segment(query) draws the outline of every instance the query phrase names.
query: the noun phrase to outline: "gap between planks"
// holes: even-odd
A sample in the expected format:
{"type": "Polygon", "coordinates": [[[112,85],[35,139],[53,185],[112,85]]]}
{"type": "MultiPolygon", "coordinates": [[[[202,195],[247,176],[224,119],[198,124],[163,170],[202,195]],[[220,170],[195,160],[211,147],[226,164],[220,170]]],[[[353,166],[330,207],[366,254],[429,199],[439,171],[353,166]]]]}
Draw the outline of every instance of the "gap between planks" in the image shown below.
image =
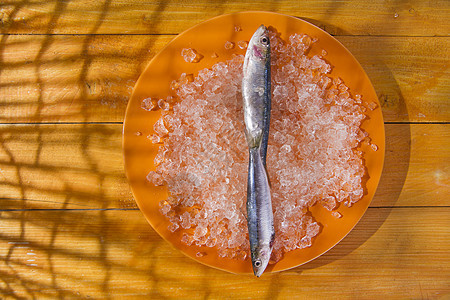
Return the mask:
{"type": "MultiPolygon", "coordinates": [[[[133,208],[53,208],[55,209],[49,208],[40,208],[18,209],[0,209],[0,212],[31,212],[36,211],[34,212],[41,211],[137,211],[141,210],[137,207],[133,208]]],[[[414,206],[411,205],[407,206],[370,206],[367,208],[371,210],[376,209],[422,209],[426,208],[439,209],[443,209],[450,208],[448,205],[440,206],[425,205],[421,206],[422,205],[414,206]]]]}
{"type": "MultiPolygon", "coordinates": [[[[93,122],[0,122],[0,126],[3,125],[123,125],[123,122],[118,121],[104,122],[103,121],[99,122],[91,121],[93,122]]],[[[429,125],[446,125],[450,124],[450,121],[425,121],[421,122],[417,121],[385,121],[384,124],[387,125],[422,125],[420,124],[429,125]]]]}
{"type": "Polygon", "coordinates": [[[37,208],[35,209],[0,209],[0,212],[15,212],[36,211],[139,211],[139,208],[97,208],[99,209],[91,208],[69,208],[63,209],[65,208],[46,209],[42,208],[43,209],[37,208]]]}
{"type": "Polygon", "coordinates": [[[0,125],[123,125],[123,122],[118,121],[104,122],[105,121],[97,122],[93,121],[91,122],[0,122],[0,125]]]}
{"type": "MultiPolygon", "coordinates": [[[[0,33],[0,36],[174,36],[174,37],[184,32],[185,31],[177,33],[0,33]]],[[[322,29],[330,35],[334,37],[371,37],[378,38],[382,37],[395,38],[449,38],[450,35],[392,35],[388,34],[384,35],[358,34],[336,34],[330,33],[322,29]]]]}

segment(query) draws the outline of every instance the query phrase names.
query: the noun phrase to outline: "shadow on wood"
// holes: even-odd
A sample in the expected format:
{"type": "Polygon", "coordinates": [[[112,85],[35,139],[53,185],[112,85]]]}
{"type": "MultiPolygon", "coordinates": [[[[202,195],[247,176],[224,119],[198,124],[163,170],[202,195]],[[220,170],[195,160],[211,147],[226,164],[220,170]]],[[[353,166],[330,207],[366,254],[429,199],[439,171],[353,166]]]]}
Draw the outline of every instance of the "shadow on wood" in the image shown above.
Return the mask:
{"type": "MultiPolygon", "coordinates": [[[[0,244],[0,293],[14,298],[69,297],[94,297],[111,298],[111,290],[126,289],[130,287],[111,287],[111,272],[122,273],[131,280],[138,278],[148,281],[149,291],[140,291],[151,294],[151,285],[157,284],[159,280],[152,272],[154,259],[146,260],[158,255],[158,251],[167,251],[167,246],[151,228],[136,208],[130,193],[124,194],[128,189],[124,173],[121,152],[121,124],[97,125],[88,124],[93,111],[88,104],[116,109],[118,105],[124,108],[118,111],[123,114],[132,85],[142,70],[141,65],[157,39],[143,38],[150,42],[143,45],[136,58],[132,58],[135,68],[134,73],[121,78],[118,74],[106,74],[93,70],[98,79],[92,77],[93,63],[104,58],[102,48],[93,51],[102,39],[95,34],[109,13],[111,1],[106,0],[91,31],[82,37],[58,36],[54,31],[59,19],[70,5],[70,1],[56,2],[54,11],[45,16],[48,20],[44,36],[17,37],[6,34],[9,26],[2,26],[2,36],[0,42],[0,76],[17,71],[23,75],[14,82],[2,83],[0,89],[17,88],[17,111],[2,116],[1,121],[9,123],[25,123],[17,125],[2,125],[0,129],[0,169],[1,173],[0,244]],[[27,53],[28,60],[16,64],[14,55],[4,58],[5,48],[17,46],[17,39],[26,41],[22,47],[38,39],[40,43],[34,57],[27,53]],[[64,48],[64,39],[84,39],[80,48],[72,48],[70,42],[64,48]],[[92,97],[93,88],[92,83],[102,82],[102,97],[92,97]],[[60,119],[75,114],[75,119],[82,124],[58,124],[60,119]],[[55,44],[63,40],[60,59],[55,60],[55,44]],[[28,114],[20,114],[24,107],[29,107],[28,114]],[[32,94],[27,101],[23,101],[22,96],[32,94]],[[105,103],[93,103],[102,99],[105,103]],[[49,121],[57,124],[42,124],[49,121]],[[125,202],[120,198],[129,198],[125,202]]],[[[128,64],[119,49],[110,49],[110,59],[116,64],[128,64]]],[[[29,8],[28,0],[16,3],[9,14],[11,21],[20,11],[29,8]]],[[[158,10],[152,14],[152,22],[158,22],[158,14],[163,13],[165,1],[159,1],[158,10]]],[[[11,105],[16,100],[7,99],[11,105]]]]}

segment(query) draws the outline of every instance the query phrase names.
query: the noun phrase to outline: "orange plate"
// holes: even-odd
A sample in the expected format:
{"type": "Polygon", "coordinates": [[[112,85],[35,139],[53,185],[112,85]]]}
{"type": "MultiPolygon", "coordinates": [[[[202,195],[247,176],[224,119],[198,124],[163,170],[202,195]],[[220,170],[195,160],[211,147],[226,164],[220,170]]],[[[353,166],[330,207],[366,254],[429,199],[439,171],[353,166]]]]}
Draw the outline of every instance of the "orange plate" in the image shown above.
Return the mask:
{"type": "Polygon", "coordinates": [[[178,35],[159,53],[154,57],[141,75],[136,84],[127,108],[123,131],[123,147],[126,173],[134,194],[138,206],[154,229],[165,239],[189,257],[209,266],[235,273],[252,273],[250,260],[242,261],[219,258],[215,248],[188,246],[180,242],[183,231],[178,229],[174,234],[167,229],[169,223],[159,211],[159,202],[167,197],[167,188],[154,186],[146,180],[146,176],[154,167],[153,161],[159,146],[153,144],[146,137],[153,132],[153,125],[160,115],[158,111],[148,112],[140,108],[142,100],[148,97],[158,97],[165,98],[171,93],[169,85],[172,80],[178,79],[181,73],[196,74],[199,70],[211,67],[215,62],[229,60],[233,53],[245,54],[245,51],[236,46],[233,50],[226,50],[224,46],[226,41],[237,42],[241,40],[248,41],[259,25],[273,26],[280,32],[283,39],[294,33],[305,33],[319,40],[311,47],[310,54],[321,53],[323,48],[328,53],[324,58],[333,66],[332,77],[340,77],[349,88],[352,95],[361,94],[363,101],[372,101],[378,104],[377,109],[367,111],[369,117],[362,125],[378,148],[378,152],[365,145],[361,146],[369,178],[366,183],[366,193],[362,199],[350,208],[340,205],[338,211],[344,216],[339,219],[331,216],[330,212],[318,205],[311,208],[311,213],[322,226],[322,230],[314,240],[311,247],[288,252],[278,263],[268,266],[266,272],[280,271],[301,265],[319,256],[329,250],[351,231],[367,209],[374,195],[383,167],[385,144],[383,120],[379,102],[371,82],[358,62],[345,47],[327,33],[303,20],[294,17],[268,12],[242,12],[216,17],[199,24],[178,35]],[[186,63],[180,55],[181,49],[191,47],[204,56],[199,63],[186,63]],[[205,252],[203,257],[195,257],[197,252],[205,252]],[[242,30],[236,31],[234,26],[239,26],[242,30]],[[215,52],[219,57],[213,58],[215,52]]]}

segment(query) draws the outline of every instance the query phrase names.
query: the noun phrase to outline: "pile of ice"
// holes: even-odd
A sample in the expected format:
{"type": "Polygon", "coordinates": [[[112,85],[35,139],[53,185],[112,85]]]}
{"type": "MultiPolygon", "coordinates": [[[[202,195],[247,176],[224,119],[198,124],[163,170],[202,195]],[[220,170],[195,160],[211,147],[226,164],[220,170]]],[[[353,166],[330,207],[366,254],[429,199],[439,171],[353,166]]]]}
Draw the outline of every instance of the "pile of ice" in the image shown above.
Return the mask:
{"type": "MultiPolygon", "coordinates": [[[[349,206],[362,198],[363,194],[362,178],[365,173],[361,152],[355,148],[368,135],[359,128],[365,116],[360,97],[351,97],[345,84],[338,78],[332,79],[328,74],[332,67],[320,56],[308,56],[307,52],[313,41],[308,35],[294,34],[285,43],[276,32],[271,31],[272,62],[272,115],[267,160],[267,167],[271,183],[275,229],[276,233],[272,261],[278,261],[285,252],[310,246],[313,238],[319,233],[320,227],[308,211],[310,207],[318,202],[339,217],[339,213],[333,210],[341,203],[349,206]]],[[[155,159],[156,170],[149,173],[148,180],[157,185],[167,185],[170,197],[160,203],[160,212],[166,216],[170,222],[169,231],[184,230],[182,241],[188,245],[201,245],[217,248],[219,256],[246,260],[249,255],[249,247],[246,217],[246,188],[248,165],[248,150],[244,132],[241,90],[243,56],[239,54],[229,61],[216,63],[212,68],[200,71],[197,76],[182,74],[179,80],[172,82],[172,88],[176,91],[177,97],[152,102],[152,108],[159,105],[163,114],[154,127],[155,134],[149,137],[155,143],[162,143],[155,159]]]]}

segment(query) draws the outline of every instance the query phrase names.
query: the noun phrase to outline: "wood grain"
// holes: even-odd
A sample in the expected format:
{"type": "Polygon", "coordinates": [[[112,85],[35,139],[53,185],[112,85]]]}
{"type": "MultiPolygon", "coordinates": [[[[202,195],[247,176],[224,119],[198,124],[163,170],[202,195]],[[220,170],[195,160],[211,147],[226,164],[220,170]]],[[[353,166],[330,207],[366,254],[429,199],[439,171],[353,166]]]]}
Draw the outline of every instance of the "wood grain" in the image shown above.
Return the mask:
{"type": "Polygon", "coordinates": [[[13,123],[34,122],[94,122],[123,121],[127,102],[136,81],[146,64],[172,37],[166,36],[162,37],[158,36],[145,37],[133,36],[124,37],[118,36],[8,36],[3,41],[1,53],[3,54],[0,64],[0,96],[2,100],[0,107],[1,122],[13,123]]]}
{"type": "Polygon", "coordinates": [[[6,0],[0,2],[0,298],[5,299],[123,299],[161,298],[214,299],[380,299],[445,299],[450,297],[450,197],[450,128],[449,1],[407,1],[261,0],[253,2],[208,0],[188,1],[69,0],[53,1],[31,0],[6,0]],[[336,37],[359,61],[371,80],[382,105],[386,134],[386,156],[382,177],[371,205],[359,223],[339,244],[316,260],[288,271],[264,275],[258,279],[251,276],[230,274],[204,266],[185,256],[159,237],[148,224],[136,205],[125,177],[121,147],[122,124],[128,99],[137,79],[150,60],[176,35],[200,22],[222,14],[249,10],[274,11],[302,18],[320,27],[336,37]]]}
{"type": "Polygon", "coordinates": [[[450,91],[450,55],[447,50],[450,46],[450,38],[410,38],[388,37],[338,37],[339,41],[345,45],[360,63],[368,75],[376,91],[382,107],[384,121],[389,122],[448,122],[450,118],[450,103],[449,99],[450,91]]]}
{"type": "MultiPolygon", "coordinates": [[[[127,102],[137,79],[152,57],[158,53],[174,36],[133,36],[111,35],[88,36],[56,35],[26,36],[4,36],[0,44],[0,117],[1,123],[52,122],[123,122],[127,102]]],[[[356,37],[347,36],[338,38],[356,57],[369,76],[376,90],[381,103],[385,121],[390,122],[445,122],[450,120],[450,102],[448,98],[450,91],[449,51],[450,38],[412,37],[356,37]]]]}
{"type": "Polygon", "coordinates": [[[120,295],[124,297],[181,298],[203,299],[207,297],[216,298],[326,298],[339,294],[340,298],[369,298],[383,296],[406,298],[434,298],[448,294],[450,273],[448,268],[449,258],[441,254],[450,252],[448,227],[450,210],[446,208],[370,208],[361,221],[349,235],[334,248],[319,258],[305,265],[281,273],[265,274],[258,279],[251,275],[234,275],[203,266],[180,253],[159,237],[146,222],[139,211],[113,211],[95,210],[89,211],[47,210],[1,212],[0,233],[0,293],[8,293],[16,297],[35,298],[49,297],[54,298],[106,298],[120,295]]]}
{"type": "MultiPolygon", "coordinates": [[[[122,124],[107,125],[95,124],[54,124],[52,125],[0,125],[0,178],[0,197],[3,209],[94,209],[117,208],[136,208],[124,172],[121,144],[122,124]]],[[[450,125],[436,124],[386,124],[386,156],[384,169],[376,195],[372,203],[372,207],[413,206],[449,206],[450,182],[450,169],[446,162],[450,156],[450,125]]]]}
{"type": "Polygon", "coordinates": [[[448,162],[450,155],[450,124],[386,124],[386,146],[385,159],[383,171],[377,191],[371,205],[376,207],[407,206],[450,206],[450,170],[448,162]]]}
{"type": "Polygon", "coordinates": [[[322,0],[306,1],[285,0],[281,1],[252,1],[254,2],[208,0],[192,1],[153,1],[149,2],[107,1],[96,1],[78,0],[24,2],[20,0],[8,0],[2,6],[0,12],[0,29],[4,33],[49,34],[177,34],[204,20],[223,14],[241,11],[261,10],[277,12],[303,18],[336,35],[382,35],[425,36],[448,35],[450,29],[447,17],[449,2],[444,0],[434,1],[421,1],[417,0],[405,2],[397,1],[388,2],[380,0],[367,2],[322,0]]]}
{"type": "Polygon", "coordinates": [[[123,208],[136,207],[125,177],[121,147],[121,137],[122,125],[36,125],[2,126],[0,128],[2,142],[0,152],[0,167],[1,171],[0,194],[2,201],[2,208],[39,209],[104,208],[123,208]]]}

